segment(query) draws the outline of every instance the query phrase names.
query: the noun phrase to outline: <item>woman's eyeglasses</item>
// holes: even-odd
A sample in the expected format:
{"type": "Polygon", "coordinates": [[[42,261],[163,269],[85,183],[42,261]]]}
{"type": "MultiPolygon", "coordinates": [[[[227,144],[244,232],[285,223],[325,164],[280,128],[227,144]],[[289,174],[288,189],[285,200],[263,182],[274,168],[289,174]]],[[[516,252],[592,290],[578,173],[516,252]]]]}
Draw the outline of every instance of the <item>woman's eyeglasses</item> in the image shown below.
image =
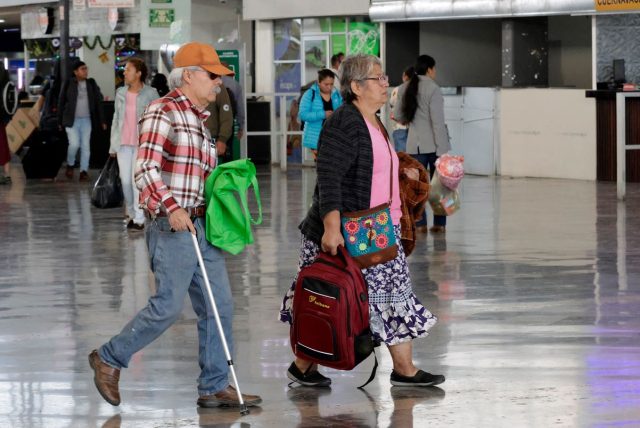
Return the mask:
{"type": "Polygon", "coordinates": [[[369,77],[362,79],[365,80],[373,80],[378,81],[378,83],[382,85],[388,83],[389,79],[388,75],[380,75],[382,76],[374,77],[369,77]]]}

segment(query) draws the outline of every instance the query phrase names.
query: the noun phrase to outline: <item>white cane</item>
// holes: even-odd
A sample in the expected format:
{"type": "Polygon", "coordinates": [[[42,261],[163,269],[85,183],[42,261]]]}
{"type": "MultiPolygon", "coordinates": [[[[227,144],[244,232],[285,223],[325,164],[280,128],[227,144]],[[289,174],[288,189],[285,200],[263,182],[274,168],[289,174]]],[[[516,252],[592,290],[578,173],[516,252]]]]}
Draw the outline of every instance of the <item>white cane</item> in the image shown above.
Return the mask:
{"type": "Polygon", "coordinates": [[[243,400],[234,368],[232,359],[229,350],[215,301],[202,256],[196,235],[193,232],[191,235],[200,267],[204,280],[210,302],[213,309],[217,327],[227,360],[238,397],[240,405],[240,411],[241,415],[248,415],[250,412],[243,400]]]}

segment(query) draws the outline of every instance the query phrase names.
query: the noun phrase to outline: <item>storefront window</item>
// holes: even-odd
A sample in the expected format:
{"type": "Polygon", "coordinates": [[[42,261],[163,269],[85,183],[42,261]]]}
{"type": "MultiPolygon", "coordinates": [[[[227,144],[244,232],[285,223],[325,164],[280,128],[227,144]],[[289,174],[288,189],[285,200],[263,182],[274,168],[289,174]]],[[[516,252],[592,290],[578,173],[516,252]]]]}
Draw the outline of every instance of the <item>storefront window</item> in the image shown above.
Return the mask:
{"type": "Polygon", "coordinates": [[[358,54],[360,53],[378,56],[380,55],[380,35],[379,24],[375,23],[360,21],[350,21],[348,25],[349,30],[348,35],[349,45],[348,54],[358,54]]]}
{"type": "Polygon", "coordinates": [[[331,37],[331,56],[339,53],[347,54],[347,39],[345,34],[333,34],[331,37]]]}
{"type": "Polygon", "coordinates": [[[330,29],[331,22],[330,18],[309,18],[307,19],[303,19],[303,33],[307,34],[316,33],[327,33],[331,31],[331,27],[330,29]]]}
{"type": "Polygon", "coordinates": [[[336,33],[342,33],[346,32],[346,19],[341,17],[335,17],[331,18],[331,32],[336,33]]]}
{"type": "Polygon", "coordinates": [[[275,61],[283,61],[300,60],[301,27],[300,20],[280,20],[274,22],[274,57],[275,61]]]}
{"type": "Polygon", "coordinates": [[[289,63],[275,63],[275,91],[279,93],[284,92],[294,93],[299,91],[301,86],[301,62],[289,63]]]}

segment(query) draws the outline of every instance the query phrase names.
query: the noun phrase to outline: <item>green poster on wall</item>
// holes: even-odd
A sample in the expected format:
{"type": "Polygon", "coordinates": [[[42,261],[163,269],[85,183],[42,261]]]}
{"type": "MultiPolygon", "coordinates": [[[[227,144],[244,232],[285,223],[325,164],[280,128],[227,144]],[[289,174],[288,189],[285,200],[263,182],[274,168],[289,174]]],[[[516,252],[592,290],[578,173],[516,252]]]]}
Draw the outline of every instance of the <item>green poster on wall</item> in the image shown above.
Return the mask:
{"type": "Polygon", "coordinates": [[[175,13],[174,9],[149,9],[149,27],[155,28],[162,27],[170,27],[175,19],[175,13]]]}
{"type": "Polygon", "coordinates": [[[235,74],[234,77],[236,81],[240,82],[240,67],[239,69],[240,64],[239,51],[237,50],[217,50],[219,57],[221,62],[227,64],[228,68],[232,70],[235,74]]]}
{"type": "Polygon", "coordinates": [[[379,56],[380,54],[380,35],[378,23],[358,22],[349,22],[349,54],[356,54],[361,53],[379,56]]]}

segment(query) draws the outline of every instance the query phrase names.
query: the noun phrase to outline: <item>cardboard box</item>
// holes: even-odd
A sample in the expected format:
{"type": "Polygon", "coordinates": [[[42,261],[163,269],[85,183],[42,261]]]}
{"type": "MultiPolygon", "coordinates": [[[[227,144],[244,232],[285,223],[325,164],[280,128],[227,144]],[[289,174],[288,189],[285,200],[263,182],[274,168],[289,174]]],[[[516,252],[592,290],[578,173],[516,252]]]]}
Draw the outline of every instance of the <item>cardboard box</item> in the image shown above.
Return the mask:
{"type": "Polygon", "coordinates": [[[29,111],[28,114],[37,128],[39,126],[41,115],[41,111],[43,106],[44,98],[43,96],[40,96],[33,106],[29,111]]]}
{"type": "Polygon", "coordinates": [[[33,108],[32,108],[28,111],[28,115],[32,122],[35,125],[36,129],[39,125],[40,119],[40,111],[33,108]]]}
{"type": "Polygon", "coordinates": [[[29,115],[29,108],[21,108],[16,111],[10,123],[22,137],[25,141],[36,128],[36,124],[34,123],[32,119],[29,115]]]}
{"type": "Polygon", "coordinates": [[[8,140],[8,145],[11,152],[13,153],[17,152],[25,141],[25,140],[10,122],[6,127],[6,132],[8,140]]]}

